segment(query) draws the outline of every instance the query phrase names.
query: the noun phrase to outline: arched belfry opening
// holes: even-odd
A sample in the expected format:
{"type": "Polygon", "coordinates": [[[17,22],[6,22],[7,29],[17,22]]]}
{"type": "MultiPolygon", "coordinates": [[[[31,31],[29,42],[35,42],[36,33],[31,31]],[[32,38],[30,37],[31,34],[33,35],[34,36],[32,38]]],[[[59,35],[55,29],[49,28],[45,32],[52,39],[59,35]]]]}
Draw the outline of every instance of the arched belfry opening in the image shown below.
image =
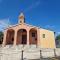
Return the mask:
{"type": "Polygon", "coordinates": [[[20,44],[27,44],[27,31],[24,29],[19,29],[17,33],[17,45],[20,44]]]}
{"type": "Polygon", "coordinates": [[[35,28],[31,28],[33,29],[30,29],[29,34],[29,44],[37,45],[37,30],[35,28]]]}
{"type": "Polygon", "coordinates": [[[6,42],[6,45],[12,45],[14,42],[14,35],[15,31],[12,29],[8,29],[10,30],[7,30],[6,42]]]}
{"type": "Polygon", "coordinates": [[[20,24],[21,22],[21,24],[25,23],[25,18],[23,13],[22,12],[19,16],[19,20],[18,23],[20,24]]]}

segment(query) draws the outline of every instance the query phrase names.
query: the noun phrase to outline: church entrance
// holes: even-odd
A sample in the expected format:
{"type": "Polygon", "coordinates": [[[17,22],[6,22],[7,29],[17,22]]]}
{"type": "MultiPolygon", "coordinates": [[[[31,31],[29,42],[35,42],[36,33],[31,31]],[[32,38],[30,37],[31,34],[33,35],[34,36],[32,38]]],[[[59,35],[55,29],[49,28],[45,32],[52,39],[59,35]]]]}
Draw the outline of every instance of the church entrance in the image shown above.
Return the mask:
{"type": "Polygon", "coordinates": [[[17,44],[24,44],[22,45],[27,44],[27,31],[24,29],[20,29],[19,31],[18,29],[17,36],[17,44]]]}
{"type": "Polygon", "coordinates": [[[27,41],[26,43],[27,39],[27,35],[22,35],[22,44],[27,44],[27,41]]]}

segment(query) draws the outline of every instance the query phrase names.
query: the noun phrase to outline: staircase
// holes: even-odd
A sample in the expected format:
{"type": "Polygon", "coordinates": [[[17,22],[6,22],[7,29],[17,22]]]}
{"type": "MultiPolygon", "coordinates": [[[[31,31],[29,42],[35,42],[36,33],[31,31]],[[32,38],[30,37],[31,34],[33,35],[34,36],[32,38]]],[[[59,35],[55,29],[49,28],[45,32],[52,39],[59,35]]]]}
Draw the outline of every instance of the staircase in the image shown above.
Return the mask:
{"type": "Polygon", "coordinates": [[[24,46],[23,45],[18,45],[14,47],[12,45],[6,45],[6,47],[2,47],[0,48],[0,60],[21,60],[22,57],[22,49],[24,52],[23,53],[24,54],[24,57],[23,57],[24,59],[31,59],[32,58],[32,59],[36,57],[39,58],[38,56],[39,56],[39,51],[37,51],[38,50],[38,48],[36,48],[36,45],[31,45],[32,46],[24,45],[24,46]],[[37,52],[36,51],[37,51],[37,52]],[[33,54],[33,55],[32,55],[33,54]],[[37,55],[37,56],[36,56],[37,55]]]}
{"type": "MultiPolygon", "coordinates": [[[[46,48],[42,49],[38,47],[35,46],[37,45],[23,45],[25,46],[21,45],[18,45],[14,47],[12,45],[8,45],[5,47],[1,47],[0,45],[0,60],[21,60],[22,56],[22,49],[23,51],[23,57],[25,60],[30,59],[40,59],[41,55],[40,54],[40,50],[42,50],[42,56],[45,57],[54,57],[54,50],[52,49],[48,49],[46,48]]],[[[60,56],[60,49],[56,49],[56,52],[57,56],[60,56]]]]}

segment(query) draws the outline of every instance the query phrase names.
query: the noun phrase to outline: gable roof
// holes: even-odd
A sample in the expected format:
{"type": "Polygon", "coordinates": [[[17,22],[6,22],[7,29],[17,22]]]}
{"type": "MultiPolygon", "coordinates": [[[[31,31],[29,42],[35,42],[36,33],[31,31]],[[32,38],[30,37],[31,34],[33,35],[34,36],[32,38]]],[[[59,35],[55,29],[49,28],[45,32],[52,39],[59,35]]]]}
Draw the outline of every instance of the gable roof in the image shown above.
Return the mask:
{"type": "MultiPolygon", "coordinates": [[[[41,29],[43,29],[47,30],[49,29],[47,29],[43,28],[32,25],[24,23],[24,25],[26,25],[30,27],[41,29]]],[[[19,25],[23,25],[21,23],[20,24],[12,25],[11,25],[4,29],[5,30],[10,28],[15,27],[19,25]]],[[[52,30],[48,30],[50,31],[52,31],[52,30]]],[[[53,32],[54,32],[55,31],[53,31],[53,32]]]]}
{"type": "MultiPolygon", "coordinates": [[[[14,27],[19,26],[17,25],[22,25],[21,22],[20,24],[12,25],[10,25],[6,28],[4,30],[14,27]]],[[[40,27],[35,26],[28,24],[24,23],[24,25],[28,25],[27,26],[36,28],[40,29],[40,27]]]]}

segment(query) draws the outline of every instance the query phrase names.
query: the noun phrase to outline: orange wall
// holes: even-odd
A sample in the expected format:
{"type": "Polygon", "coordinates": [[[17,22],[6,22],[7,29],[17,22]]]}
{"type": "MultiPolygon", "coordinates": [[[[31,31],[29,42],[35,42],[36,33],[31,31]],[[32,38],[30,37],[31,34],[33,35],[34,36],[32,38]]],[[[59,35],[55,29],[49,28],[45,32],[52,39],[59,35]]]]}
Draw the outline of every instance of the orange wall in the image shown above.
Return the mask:
{"type": "Polygon", "coordinates": [[[40,47],[43,48],[55,48],[56,46],[55,45],[55,41],[54,32],[47,30],[41,28],[40,31],[40,47]],[[45,34],[45,38],[43,38],[43,34],[45,34]]]}

